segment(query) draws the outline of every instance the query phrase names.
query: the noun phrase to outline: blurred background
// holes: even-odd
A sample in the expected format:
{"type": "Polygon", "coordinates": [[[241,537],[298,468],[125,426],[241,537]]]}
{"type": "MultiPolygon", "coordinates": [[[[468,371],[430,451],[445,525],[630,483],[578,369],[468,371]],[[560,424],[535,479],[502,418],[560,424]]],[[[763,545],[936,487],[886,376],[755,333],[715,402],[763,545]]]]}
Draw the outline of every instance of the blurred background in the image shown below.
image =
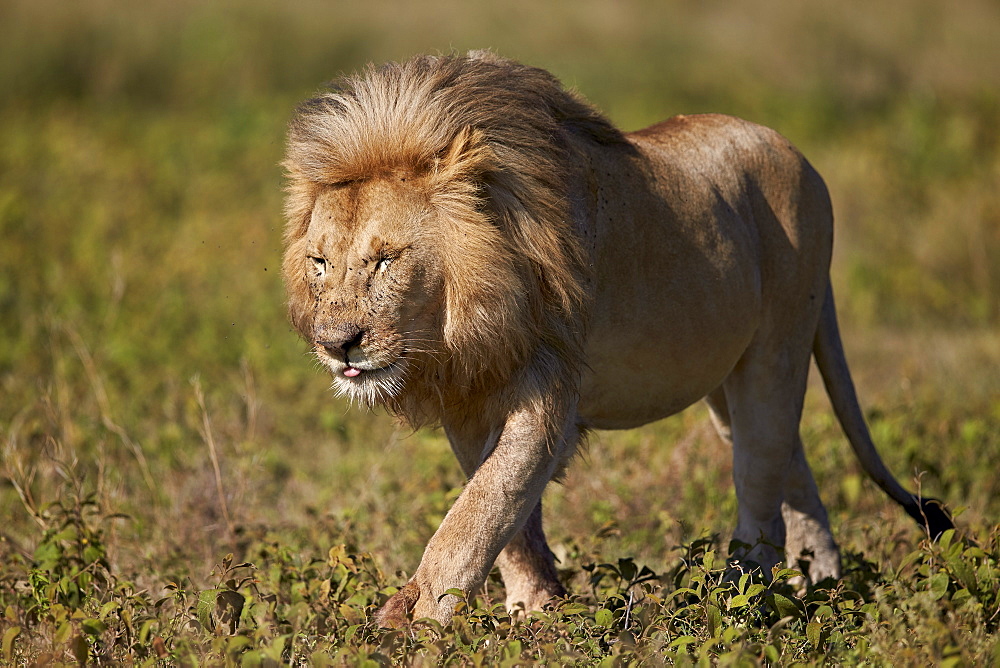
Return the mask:
{"type": "MultiPolygon", "coordinates": [[[[995,0],[842,0],[834,5],[793,0],[466,2],[452,0],[351,2],[3,0],[0,10],[0,481],[3,559],[30,554],[47,523],[46,503],[91,497],[102,512],[129,516],[107,523],[105,542],[116,569],[140,571],[151,586],[169,576],[203,576],[226,550],[249,552],[269,535],[307,551],[350,540],[379,555],[386,570],[410,568],[463,481],[439,433],[401,431],[385,416],[346,410],[287,325],[280,282],[282,179],[280,168],[285,128],[294,107],[328,80],[368,63],[484,47],[551,71],[630,131],[678,113],[714,111],[737,115],[776,128],[799,146],[829,183],[838,222],[833,274],[848,352],[877,439],[893,469],[908,481],[917,470],[934,493],[969,507],[964,521],[983,524],[1000,511],[995,473],[1000,413],[1000,6],[995,0]]],[[[728,459],[699,407],[658,425],[629,434],[597,434],[565,486],[550,493],[553,542],[561,555],[608,550],[656,561],[680,540],[709,531],[727,535],[735,518],[728,459]]],[[[912,529],[860,476],[820,393],[813,392],[802,431],[834,520],[848,547],[873,549],[865,531],[898,521],[900,536],[912,529]]]]}

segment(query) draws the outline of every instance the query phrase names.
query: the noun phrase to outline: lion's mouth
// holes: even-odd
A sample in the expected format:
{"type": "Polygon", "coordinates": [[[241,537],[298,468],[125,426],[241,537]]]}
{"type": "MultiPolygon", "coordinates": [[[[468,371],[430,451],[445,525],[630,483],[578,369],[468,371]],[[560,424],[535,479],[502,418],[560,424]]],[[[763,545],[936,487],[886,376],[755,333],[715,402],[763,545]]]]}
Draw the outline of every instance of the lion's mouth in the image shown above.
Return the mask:
{"type": "Polygon", "coordinates": [[[334,378],[334,389],[340,394],[369,407],[391,401],[403,392],[408,367],[405,350],[391,350],[386,347],[361,344],[332,346],[317,342],[317,355],[322,364],[330,371],[334,378]]]}
{"type": "Polygon", "coordinates": [[[345,365],[341,372],[345,378],[357,378],[361,376],[390,369],[396,363],[393,358],[386,359],[384,355],[371,356],[364,345],[355,345],[348,348],[345,352],[343,361],[345,365]]]}
{"type": "Polygon", "coordinates": [[[349,361],[338,373],[348,379],[366,377],[371,378],[389,374],[393,374],[397,371],[398,361],[390,361],[378,366],[368,363],[363,366],[355,364],[349,361]]]}
{"type": "Polygon", "coordinates": [[[320,343],[317,345],[320,358],[335,376],[357,381],[373,379],[383,375],[395,373],[398,360],[384,354],[373,356],[361,345],[352,345],[345,350],[320,343]]]}
{"type": "Polygon", "coordinates": [[[392,401],[404,391],[406,373],[404,360],[398,359],[383,366],[370,368],[366,367],[357,367],[350,364],[334,371],[334,388],[340,396],[344,396],[365,406],[372,407],[392,401]]]}
{"type": "Polygon", "coordinates": [[[387,374],[394,374],[398,369],[398,359],[390,360],[383,360],[379,362],[367,359],[363,360],[358,360],[349,358],[338,371],[334,372],[348,379],[364,379],[378,377],[387,374]]]}
{"type": "Polygon", "coordinates": [[[334,376],[347,386],[360,387],[374,384],[378,385],[386,383],[395,386],[403,372],[404,363],[402,359],[398,357],[391,359],[381,360],[366,359],[362,360],[352,359],[349,356],[348,361],[329,365],[334,376]]]}

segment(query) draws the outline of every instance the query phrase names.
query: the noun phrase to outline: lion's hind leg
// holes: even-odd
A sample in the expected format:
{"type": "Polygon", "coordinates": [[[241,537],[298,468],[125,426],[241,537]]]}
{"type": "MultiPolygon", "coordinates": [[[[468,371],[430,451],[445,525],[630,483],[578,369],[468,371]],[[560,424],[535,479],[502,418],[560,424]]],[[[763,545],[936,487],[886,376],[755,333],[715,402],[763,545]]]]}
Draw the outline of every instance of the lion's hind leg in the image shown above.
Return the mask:
{"type": "Polygon", "coordinates": [[[777,374],[773,364],[756,365],[747,360],[740,364],[723,386],[706,398],[717,430],[722,438],[732,444],[734,456],[734,477],[739,509],[734,539],[751,547],[734,552],[735,559],[757,563],[765,573],[780,560],[782,546],[789,567],[802,568],[811,582],[840,575],[840,557],[830,529],[827,515],[805,456],[798,431],[808,363],[807,358],[777,374]]]}
{"type": "Polygon", "coordinates": [[[731,556],[737,563],[754,562],[765,574],[781,559],[777,549],[784,545],[784,525],[780,509],[782,498],[780,491],[783,476],[779,476],[776,469],[767,465],[766,461],[752,457],[751,436],[755,431],[747,425],[742,425],[734,432],[733,415],[730,404],[743,406],[743,402],[730,402],[726,397],[727,392],[736,392],[731,381],[728,390],[721,386],[706,397],[713,423],[720,438],[732,446],[734,457],[734,479],[738,503],[738,520],[733,539],[742,543],[747,547],[736,548],[731,556]]]}
{"type": "Polygon", "coordinates": [[[540,609],[553,598],[565,595],[565,591],[558,578],[554,557],[546,541],[542,528],[541,502],[539,502],[523,527],[512,539],[501,553],[497,561],[506,590],[506,609],[512,614],[520,614],[540,609]]]}
{"type": "Polygon", "coordinates": [[[801,441],[797,438],[797,446],[794,452],[786,483],[785,498],[782,504],[782,515],[785,526],[785,544],[786,560],[789,566],[801,570],[813,584],[828,578],[839,578],[841,574],[840,553],[832,535],[826,510],[822,503],[811,471],[806,460],[801,441]]]}

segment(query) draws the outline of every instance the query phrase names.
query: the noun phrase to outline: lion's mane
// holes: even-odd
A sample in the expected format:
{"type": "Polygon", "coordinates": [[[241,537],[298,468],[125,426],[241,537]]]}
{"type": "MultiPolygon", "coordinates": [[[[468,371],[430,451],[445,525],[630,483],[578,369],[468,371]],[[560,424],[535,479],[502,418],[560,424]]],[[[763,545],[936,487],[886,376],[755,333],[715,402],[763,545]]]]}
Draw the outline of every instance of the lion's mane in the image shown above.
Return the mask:
{"type": "MultiPolygon", "coordinates": [[[[552,381],[573,385],[580,366],[588,300],[586,263],[580,241],[573,232],[568,194],[574,159],[571,139],[625,145],[624,136],[593,108],[565,89],[547,72],[498,58],[489,52],[473,52],[466,56],[421,56],[405,62],[367,68],[361,75],[335,81],[330,88],[300,106],[290,125],[285,166],[288,178],[286,248],[291,248],[304,237],[317,194],[322,187],[403,171],[430,177],[429,199],[447,225],[437,247],[444,274],[445,303],[441,305],[441,353],[434,356],[437,378],[467,394],[478,389],[489,392],[509,383],[516,372],[530,366],[544,377],[532,379],[541,386],[552,381]]],[[[284,270],[292,322],[309,338],[311,298],[287,255],[284,270]]]]}

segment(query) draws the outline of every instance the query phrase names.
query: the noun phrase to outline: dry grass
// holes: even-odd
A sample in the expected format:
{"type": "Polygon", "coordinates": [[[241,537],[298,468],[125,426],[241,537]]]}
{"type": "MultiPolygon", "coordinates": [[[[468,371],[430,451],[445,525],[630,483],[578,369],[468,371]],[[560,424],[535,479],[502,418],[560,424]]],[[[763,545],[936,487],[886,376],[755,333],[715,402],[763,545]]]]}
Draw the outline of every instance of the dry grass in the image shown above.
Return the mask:
{"type": "MultiPolygon", "coordinates": [[[[350,413],[335,399],[285,322],[279,273],[282,133],[294,105],[327,79],[369,61],[485,46],[555,71],[631,130],[674,113],[712,110],[738,114],[777,128],[802,147],[829,182],[839,222],[834,271],[849,356],[879,444],[893,469],[966,510],[959,520],[987,556],[937,552],[861,478],[819,392],[809,398],[802,433],[852,570],[847,585],[881,612],[850,623],[846,599],[833,597],[831,618],[810,598],[809,617],[790,623],[782,656],[787,661],[979,662],[996,659],[996,598],[973,592],[957,574],[963,562],[996,579],[1000,410],[1000,227],[999,52],[1000,9],[990,1],[841,2],[835,11],[785,0],[740,3],[566,2],[457,3],[128,3],[11,0],[0,11],[0,499],[5,520],[0,543],[0,626],[5,660],[156,660],[296,659],[306,650],[348,661],[376,655],[417,662],[430,657],[553,660],[573,641],[581,664],[626,654],[618,639],[625,620],[608,580],[591,592],[591,577],[629,557],[654,569],[665,603],[631,625],[651,657],[666,660],[670,642],[689,634],[712,661],[764,660],[766,642],[751,634],[710,644],[711,586],[695,602],[701,615],[682,632],[672,590],[698,573],[680,568],[678,544],[730,531],[734,510],[727,457],[698,408],[638,432],[597,434],[562,486],[547,492],[549,527],[568,582],[587,606],[529,634],[516,628],[490,649],[377,640],[369,629],[345,636],[410,569],[463,481],[439,432],[399,433],[384,416],[350,413]],[[248,602],[237,635],[215,636],[204,630],[206,601],[231,578],[248,602]],[[89,594],[42,583],[41,576],[76,579],[91,576],[89,594]],[[357,559],[355,573],[327,555],[340,544],[357,559]],[[240,580],[239,559],[254,561],[257,585],[240,580]],[[342,590],[320,597],[323,580],[342,590]]],[[[769,617],[753,627],[723,604],[723,627],[781,635],[769,617]]]]}

